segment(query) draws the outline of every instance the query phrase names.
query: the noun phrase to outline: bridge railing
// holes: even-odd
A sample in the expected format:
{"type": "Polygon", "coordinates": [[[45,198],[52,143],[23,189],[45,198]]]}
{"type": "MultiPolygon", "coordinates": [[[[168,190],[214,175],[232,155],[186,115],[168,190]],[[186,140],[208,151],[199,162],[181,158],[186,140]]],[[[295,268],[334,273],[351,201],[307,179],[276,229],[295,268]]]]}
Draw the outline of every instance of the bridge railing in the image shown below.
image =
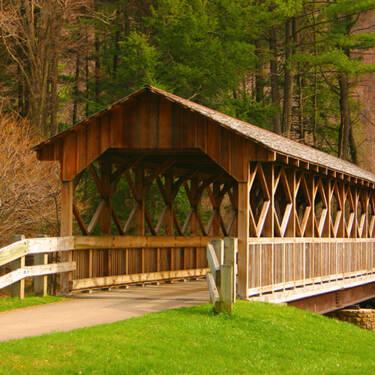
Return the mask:
{"type": "Polygon", "coordinates": [[[375,281],[375,239],[288,238],[249,238],[249,283],[248,296],[255,300],[284,302],[313,295],[351,287],[369,282],[375,281]]]}
{"type": "MultiPolygon", "coordinates": [[[[93,289],[118,285],[205,276],[208,269],[206,254],[206,245],[214,237],[200,236],[185,237],[179,236],[72,236],[66,237],[24,239],[0,249],[0,267],[17,263],[16,267],[12,266],[13,270],[0,277],[0,289],[4,288],[28,277],[33,277],[65,272],[71,272],[70,290],[93,289]],[[70,262],[48,264],[48,253],[71,252],[70,262]],[[36,254],[44,254],[44,264],[38,265],[26,266],[25,257],[36,254]]],[[[23,296],[24,283],[19,294],[23,296]]]]}

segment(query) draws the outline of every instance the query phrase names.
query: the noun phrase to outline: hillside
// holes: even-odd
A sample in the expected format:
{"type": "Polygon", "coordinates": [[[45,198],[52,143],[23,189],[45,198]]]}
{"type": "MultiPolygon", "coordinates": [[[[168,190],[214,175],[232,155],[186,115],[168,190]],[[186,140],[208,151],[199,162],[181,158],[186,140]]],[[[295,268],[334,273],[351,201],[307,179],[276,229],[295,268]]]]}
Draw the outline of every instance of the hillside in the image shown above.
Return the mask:
{"type": "Polygon", "coordinates": [[[211,307],[207,305],[155,313],[113,324],[15,341],[0,343],[0,374],[198,374],[369,374],[375,372],[375,334],[352,325],[290,307],[256,303],[240,302],[235,305],[235,313],[231,316],[213,316],[211,307]]]}

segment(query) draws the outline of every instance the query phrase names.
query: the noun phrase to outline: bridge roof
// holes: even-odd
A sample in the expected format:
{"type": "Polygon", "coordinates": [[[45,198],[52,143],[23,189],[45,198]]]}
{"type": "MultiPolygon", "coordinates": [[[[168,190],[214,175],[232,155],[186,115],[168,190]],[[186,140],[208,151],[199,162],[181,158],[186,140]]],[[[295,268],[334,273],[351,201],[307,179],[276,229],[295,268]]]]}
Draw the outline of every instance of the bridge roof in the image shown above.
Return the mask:
{"type": "Polygon", "coordinates": [[[44,146],[48,145],[89,124],[92,119],[102,116],[116,107],[127,102],[143,93],[148,92],[163,97],[169,101],[176,103],[187,109],[203,116],[213,121],[223,127],[238,134],[243,137],[263,147],[280,155],[295,158],[300,161],[314,164],[337,172],[346,174],[353,177],[375,182],[375,175],[368,171],[354,164],[298,142],[292,140],[267,130],[224,114],[199,104],[172,94],[152,86],[145,86],[145,87],[121,99],[105,109],[95,114],[89,118],[77,124],[65,131],[33,147],[33,150],[38,151],[42,150],[44,146]]]}

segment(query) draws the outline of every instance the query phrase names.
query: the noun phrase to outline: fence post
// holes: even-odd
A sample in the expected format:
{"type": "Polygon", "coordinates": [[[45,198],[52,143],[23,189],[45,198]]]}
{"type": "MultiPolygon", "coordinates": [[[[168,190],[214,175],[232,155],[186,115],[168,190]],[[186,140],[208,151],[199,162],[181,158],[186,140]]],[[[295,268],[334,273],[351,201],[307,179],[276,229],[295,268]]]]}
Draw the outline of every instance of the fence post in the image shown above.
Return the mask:
{"type": "Polygon", "coordinates": [[[228,313],[232,313],[232,304],[235,299],[235,290],[236,274],[235,270],[236,264],[237,239],[233,238],[228,238],[223,241],[218,239],[211,240],[207,247],[207,257],[210,267],[210,271],[207,275],[207,281],[210,293],[210,298],[214,305],[214,311],[218,313],[223,312],[228,313]]]}
{"type": "Polygon", "coordinates": [[[233,266],[226,264],[220,266],[220,291],[219,289],[220,297],[220,309],[216,310],[216,303],[215,306],[215,310],[223,312],[228,313],[232,313],[233,290],[233,283],[232,285],[233,277],[233,266]]]}
{"type": "Polygon", "coordinates": [[[230,238],[228,237],[224,239],[224,261],[223,263],[227,265],[231,265],[233,270],[232,273],[232,289],[233,287],[232,296],[232,302],[235,302],[236,298],[236,294],[237,268],[237,264],[236,257],[237,259],[238,239],[236,238],[230,238]]]}
{"type": "MultiPolygon", "coordinates": [[[[23,279],[11,285],[10,290],[11,296],[14,297],[19,297],[20,299],[24,299],[25,293],[25,279],[23,279]]],[[[14,261],[10,264],[11,271],[15,271],[20,268],[23,268],[25,265],[25,256],[22,257],[14,261]]],[[[24,235],[13,235],[11,239],[12,243],[26,239],[24,235]]]]}
{"type": "MultiPolygon", "coordinates": [[[[49,276],[45,275],[44,276],[40,276],[36,277],[33,278],[33,286],[35,295],[39,295],[46,296],[47,294],[48,281],[48,277],[49,276]]],[[[45,254],[41,253],[39,254],[35,254],[34,257],[34,265],[37,265],[48,264],[48,254],[45,254]]],[[[48,237],[45,235],[40,235],[39,238],[43,238],[48,237]]]]}
{"type": "Polygon", "coordinates": [[[214,239],[210,241],[215,251],[219,264],[223,264],[224,262],[224,241],[221,239],[214,239]]]}

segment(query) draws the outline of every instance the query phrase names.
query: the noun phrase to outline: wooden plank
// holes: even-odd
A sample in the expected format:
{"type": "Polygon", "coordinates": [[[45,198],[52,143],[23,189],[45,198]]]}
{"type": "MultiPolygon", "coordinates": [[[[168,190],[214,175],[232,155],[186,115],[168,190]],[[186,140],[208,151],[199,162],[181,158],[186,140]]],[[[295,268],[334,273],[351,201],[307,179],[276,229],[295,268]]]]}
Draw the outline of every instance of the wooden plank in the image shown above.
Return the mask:
{"type": "Polygon", "coordinates": [[[78,208],[77,207],[73,202],[73,211],[74,217],[75,217],[80,228],[82,233],[87,235],[89,232],[82,218],[78,208]]]}
{"type": "Polygon", "coordinates": [[[209,243],[207,246],[206,250],[207,252],[207,258],[210,270],[210,272],[212,275],[216,283],[218,281],[217,276],[218,271],[219,273],[220,268],[220,264],[217,258],[217,256],[214,247],[209,243]]]}
{"type": "Polygon", "coordinates": [[[66,251],[74,249],[75,237],[71,236],[63,237],[38,238],[30,239],[26,240],[28,245],[28,254],[49,253],[60,251],[66,251]]]}
{"type": "MultiPolygon", "coordinates": [[[[119,249],[123,248],[158,247],[204,247],[212,240],[218,238],[211,236],[160,236],[156,237],[150,236],[69,236],[65,237],[37,238],[24,240],[7,246],[0,250],[0,256],[4,256],[6,262],[13,247],[17,253],[16,255],[10,255],[14,261],[22,255],[44,253],[49,253],[59,251],[66,251],[74,249],[79,250],[83,250],[92,248],[99,249],[108,248],[119,249]],[[4,255],[6,251],[8,255],[4,255]]],[[[374,238],[334,238],[292,237],[276,238],[260,237],[248,237],[249,244],[298,243],[353,243],[374,242],[374,238]]],[[[6,263],[0,263],[1,266],[6,263]]]]}
{"type": "Polygon", "coordinates": [[[232,275],[233,279],[232,283],[233,289],[233,297],[232,301],[235,302],[236,298],[236,293],[237,293],[236,289],[237,273],[237,261],[236,263],[238,244],[238,240],[239,239],[235,238],[226,237],[224,240],[224,264],[227,264],[232,266],[233,267],[233,271],[232,275]]]}
{"type": "Polygon", "coordinates": [[[78,236],[74,238],[74,244],[73,248],[77,250],[91,249],[98,249],[111,248],[115,249],[128,248],[133,248],[131,249],[146,247],[158,248],[179,247],[205,247],[209,241],[217,237],[195,236],[191,237],[179,236],[78,236]]]}
{"type": "MultiPolygon", "coordinates": [[[[46,296],[47,294],[47,280],[48,282],[47,275],[39,277],[35,277],[33,281],[33,287],[35,295],[39,295],[46,296]]],[[[34,265],[39,265],[44,264],[44,265],[48,264],[48,254],[41,254],[43,253],[34,255],[34,265]]]]}
{"type": "Polygon", "coordinates": [[[57,273],[61,273],[70,272],[76,269],[76,262],[65,262],[61,263],[43,265],[31,266],[27,266],[20,268],[5,275],[0,278],[0,289],[4,288],[27,277],[31,277],[47,275],[57,273]]]}
{"type": "Polygon", "coordinates": [[[250,297],[250,301],[256,301],[272,303],[283,303],[312,296],[315,295],[327,293],[344,289],[352,288],[357,286],[375,282],[375,275],[369,275],[356,279],[348,278],[350,279],[340,280],[327,284],[323,284],[319,283],[317,284],[307,285],[303,288],[300,288],[286,291],[282,290],[278,292],[273,293],[255,297],[250,297]]]}
{"type": "Polygon", "coordinates": [[[224,264],[224,241],[221,239],[213,239],[215,240],[211,240],[210,243],[214,249],[217,259],[217,260],[220,265],[223,264],[224,264]]]}
{"type": "Polygon", "coordinates": [[[87,230],[88,234],[92,233],[93,230],[101,214],[101,212],[104,208],[106,204],[104,204],[106,203],[102,200],[99,204],[87,227],[87,230]]]}
{"type": "Polygon", "coordinates": [[[22,256],[28,254],[28,240],[21,240],[7,246],[1,249],[0,250],[0,266],[2,266],[15,260],[16,260],[22,256]]]}
{"type": "MultiPolygon", "coordinates": [[[[233,267],[230,265],[220,265],[220,286],[219,291],[220,299],[220,303],[219,312],[232,313],[233,289],[233,267]]],[[[215,309],[218,308],[215,303],[215,309]]]]}
{"type": "Polygon", "coordinates": [[[241,297],[245,298],[247,297],[248,283],[249,261],[249,251],[248,247],[249,229],[249,187],[248,182],[243,183],[239,181],[238,186],[238,292],[241,297]]]}
{"type": "MultiPolygon", "coordinates": [[[[99,163],[101,173],[101,177],[102,197],[105,203],[103,208],[100,213],[100,231],[101,235],[111,235],[112,209],[112,189],[111,184],[112,164],[110,160],[106,159],[101,159],[99,163]]],[[[105,249],[104,258],[104,276],[108,276],[112,274],[112,253],[110,249],[105,249]]]]}
{"type": "Polygon", "coordinates": [[[192,277],[196,277],[205,276],[208,270],[206,267],[202,269],[181,270],[173,271],[167,271],[146,273],[142,273],[134,274],[92,278],[73,280],[73,290],[108,287],[111,286],[128,284],[144,282],[148,282],[172,279],[176,279],[192,277]]]}
{"type": "Polygon", "coordinates": [[[61,166],[60,170],[61,172],[61,177],[62,181],[69,181],[73,179],[78,172],[77,169],[77,144],[76,133],[72,132],[64,138],[63,143],[63,152],[61,166]]]}
{"type": "MultiPolygon", "coordinates": [[[[73,213],[73,184],[72,180],[67,182],[62,182],[61,207],[61,216],[60,235],[63,237],[72,235],[73,213]]],[[[72,279],[72,272],[66,273],[65,272],[60,275],[60,294],[68,294],[70,291],[70,282],[72,279]]],[[[64,262],[72,262],[72,251],[65,252],[61,252],[60,259],[64,262]]]]}
{"type": "Polygon", "coordinates": [[[211,304],[212,303],[215,303],[220,300],[219,292],[218,292],[213,275],[209,272],[208,272],[206,276],[206,279],[209,291],[211,304]]]}

